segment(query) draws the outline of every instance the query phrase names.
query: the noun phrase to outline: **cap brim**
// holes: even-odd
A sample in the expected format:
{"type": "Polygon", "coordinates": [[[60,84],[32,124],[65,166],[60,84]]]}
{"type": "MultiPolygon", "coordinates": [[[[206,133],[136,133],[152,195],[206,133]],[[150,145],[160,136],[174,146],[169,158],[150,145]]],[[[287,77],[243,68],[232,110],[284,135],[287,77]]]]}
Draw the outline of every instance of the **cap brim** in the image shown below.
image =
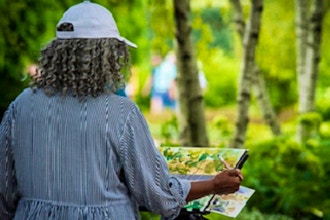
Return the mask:
{"type": "Polygon", "coordinates": [[[135,48],[137,48],[137,45],[134,43],[130,41],[123,37],[119,37],[121,38],[119,40],[123,41],[129,46],[135,48]]]}

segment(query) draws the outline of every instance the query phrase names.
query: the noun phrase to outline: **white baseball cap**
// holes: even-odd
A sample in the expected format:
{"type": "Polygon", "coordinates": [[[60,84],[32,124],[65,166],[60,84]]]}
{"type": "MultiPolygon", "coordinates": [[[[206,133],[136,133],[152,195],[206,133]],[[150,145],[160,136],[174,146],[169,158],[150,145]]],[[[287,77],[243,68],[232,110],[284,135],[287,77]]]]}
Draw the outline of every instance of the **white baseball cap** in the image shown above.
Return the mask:
{"type": "Polygon", "coordinates": [[[57,26],[61,25],[63,23],[71,23],[73,26],[73,31],[56,31],[56,37],[59,39],[89,38],[114,38],[124,42],[128,45],[134,48],[138,46],[120,35],[115,21],[110,11],[104,7],[98,4],[85,0],[83,2],[73,6],[68,9],[63,15],[57,26]]]}

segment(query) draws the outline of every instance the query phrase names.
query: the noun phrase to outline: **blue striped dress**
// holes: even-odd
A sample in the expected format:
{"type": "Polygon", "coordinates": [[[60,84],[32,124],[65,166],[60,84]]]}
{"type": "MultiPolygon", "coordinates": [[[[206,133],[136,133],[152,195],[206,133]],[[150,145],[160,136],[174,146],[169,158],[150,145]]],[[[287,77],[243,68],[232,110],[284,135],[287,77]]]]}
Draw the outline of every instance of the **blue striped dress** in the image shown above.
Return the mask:
{"type": "Polygon", "coordinates": [[[38,220],[52,219],[57,220],[84,220],[97,219],[128,220],[139,219],[138,207],[143,206],[152,212],[161,214],[164,218],[173,219],[178,215],[180,210],[185,204],[185,199],[190,189],[190,183],[170,175],[165,160],[155,146],[145,119],[137,106],[129,99],[112,94],[91,98],[81,102],[76,98],[70,96],[64,97],[56,96],[48,97],[40,89],[33,93],[31,89],[25,89],[10,105],[3,118],[0,129],[0,220],[8,219],[23,220],[27,219],[38,220]]]}

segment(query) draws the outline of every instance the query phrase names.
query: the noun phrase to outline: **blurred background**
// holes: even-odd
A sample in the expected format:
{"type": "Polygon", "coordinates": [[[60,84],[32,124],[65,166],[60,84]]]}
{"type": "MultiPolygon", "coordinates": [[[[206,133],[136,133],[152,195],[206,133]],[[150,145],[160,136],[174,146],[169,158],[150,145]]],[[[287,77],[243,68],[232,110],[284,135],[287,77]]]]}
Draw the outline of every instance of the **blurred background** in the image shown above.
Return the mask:
{"type": "MultiPolygon", "coordinates": [[[[245,147],[250,149],[250,157],[242,171],[245,176],[244,185],[257,190],[237,219],[330,219],[330,165],[330,83],[330,20],[328,0],[324,1],[320,49],[315,94],[315,114],[300,118],[298,109],[299,97],[297,76],[296,17],[297,10],[294,1],[282,0],[264,0],[259,36],[255,59],[262,73],[269,97],[282,129],[282,134],[274,137],[271,130],[265,123],[257,103],[257,97],[252,95],[250,106],[250,119],[246,137],[245,147]],[[305,142],[296,142],[295,138],[298,120],[305,120],[308,125],[313,126],[313,132],[305,142]]],[[[237,96],[244,49],[242,41],[237,33],[235,19],[235,13],[230,0],[190,0],[191,37],[198,67],[204,78],[201,84],[205,108],[205,118],[210,146],[227,147],[235,129],[235,121],[237,117],[237,96]]],[[[162,108],[156,113],[151,111],[152,105],[151,89],[148,83],[154,69],[158,65],[175,49],[175,24],[173,8],[173,2],[169,0],[95,0],[94,2],[104,5],[112,12],[121,34],[138,45],[138,49],[131,49],[131,76],[127,77],[126,95],[138,104],[145,115],[157,144],[179,144],[179,130],[176,109],[162,108]],[[154,56],[159,56],[158,62],[154,56]]],[[[55,27],[63,12],[70,6],[80,2],[79,0],[59,0],[55,1],[43,0],[0,0],[0,119],[10,103],[29,83],[39,56],[40,49],[55,37],[55,27]]],[[[248,20],[252,2],[246,0],[240,1],[244,18],[248,20]]],[[[140,213],[143,219],[157,219],[160,217],[146,213],[140,213]]],[[[210,215],[208,219],[227,219],[222,216],[210,215]]],[[[317,0],[307,1],[308,8],[317,0]]]]}

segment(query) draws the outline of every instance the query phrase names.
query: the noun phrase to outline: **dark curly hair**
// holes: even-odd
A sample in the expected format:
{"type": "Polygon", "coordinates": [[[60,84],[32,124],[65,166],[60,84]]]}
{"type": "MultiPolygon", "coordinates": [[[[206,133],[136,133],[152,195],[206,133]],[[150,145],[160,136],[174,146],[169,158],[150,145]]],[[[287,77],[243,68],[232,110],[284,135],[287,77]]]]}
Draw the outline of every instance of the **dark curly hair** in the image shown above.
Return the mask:
{"type": "Polygon", "coordinates": [[[88,96],[96,97],[103,93],[115,92],[119,88],[124,86],[126,80],[130,73],[129,61],[130,57],[126,44],[116,39],[108,38],[100,39],[55,39],[48,44],[41,52],[41,56],[39,59],[39,65],[36,76],[31,84],[32,88],[41,88],[47,95],[51,96],[57,94],[65,96],[69,93],[78,98],[82,99],[88,96]]]}

